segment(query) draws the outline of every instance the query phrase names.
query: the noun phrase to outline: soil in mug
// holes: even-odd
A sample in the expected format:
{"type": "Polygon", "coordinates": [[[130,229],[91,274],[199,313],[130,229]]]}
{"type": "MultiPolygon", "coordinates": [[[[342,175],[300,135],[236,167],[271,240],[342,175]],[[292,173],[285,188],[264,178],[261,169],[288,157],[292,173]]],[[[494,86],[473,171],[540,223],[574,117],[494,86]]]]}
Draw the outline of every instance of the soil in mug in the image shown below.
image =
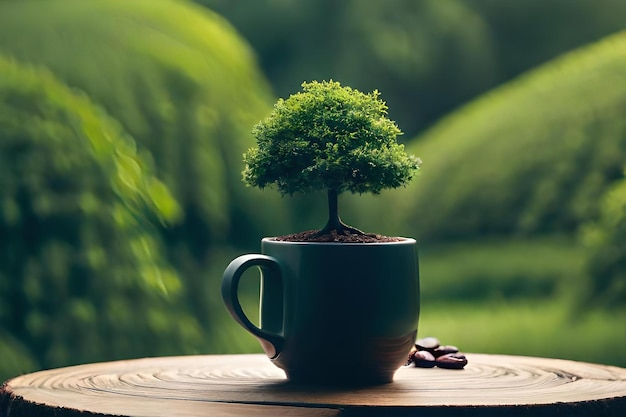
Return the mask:
{"type": "Polygon", "coordinates": [[[334,230],[326,234],[317,236],[318,230],[309,230],[302,232],[277,237],[274,239],[279,241],[302,242],[326,242],[349,243],[371,243],[394,242],[402,241],[403,239],[399,237],[391,237],[368,233],[360,234],[347,232],[343,233],[338,233],[334,230]]]}

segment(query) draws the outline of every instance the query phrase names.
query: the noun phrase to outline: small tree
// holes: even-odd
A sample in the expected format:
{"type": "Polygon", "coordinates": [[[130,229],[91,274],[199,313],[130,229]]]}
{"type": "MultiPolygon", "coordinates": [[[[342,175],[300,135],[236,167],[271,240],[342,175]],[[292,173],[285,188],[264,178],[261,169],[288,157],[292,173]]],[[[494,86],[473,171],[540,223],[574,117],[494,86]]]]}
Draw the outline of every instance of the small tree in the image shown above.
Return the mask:
{"type": "Polygon", "coordinates": [[[343,223],[338,214],[338,195],[346,190],[355,193],[379,193],[382,189],[395,188],[404,185],[414,177],[421,163],[420,159],[405,153],[403,144],[397,143],[397,136],[402,133],[395,123],[387,118],[387,106],[379,97],[379,91],[366,94],[332,81],[302,83],[303,91],[292,95],[287,100],[279,99],[269,117],[254,126],[253,133],[257,140],[258,147],[250,149],[244,156],[245,168],[242,178],[247,185],[262,188],[273,185],[283,194],[327,190],[328,196],[329,218],[325,227],[315,235],[319,236],[335,231],[339,234],[362,234],[362,232],[343,223]]]}

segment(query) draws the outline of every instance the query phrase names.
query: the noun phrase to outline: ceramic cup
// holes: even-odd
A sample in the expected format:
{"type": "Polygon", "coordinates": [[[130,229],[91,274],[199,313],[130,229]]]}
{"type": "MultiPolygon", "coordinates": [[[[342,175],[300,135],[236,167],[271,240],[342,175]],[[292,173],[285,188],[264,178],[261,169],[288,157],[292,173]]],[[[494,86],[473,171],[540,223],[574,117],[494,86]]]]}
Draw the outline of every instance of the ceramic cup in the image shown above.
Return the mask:
{"type": "Polygon", "coordinates": [[[257,337],[266,354],[276,366],[283,369],[290,381],[308,384],[343,385],[361,385],[391,382],[397,369],[407,361],[408,352],[415,342],[419,312],[419,274],[415,239],[404,238],[396,242],[372,243],[332,243],[288,242],[265,237],[262,241],[262,254],[242,255],[231,262],[225,270],[222,283],[222,296],[227,309],[237,322],[257,337]],[[261,271],[260,323],[258,327],[250,321],[243,311],[236,292],[244,270],[257,266],[261,271]]]}

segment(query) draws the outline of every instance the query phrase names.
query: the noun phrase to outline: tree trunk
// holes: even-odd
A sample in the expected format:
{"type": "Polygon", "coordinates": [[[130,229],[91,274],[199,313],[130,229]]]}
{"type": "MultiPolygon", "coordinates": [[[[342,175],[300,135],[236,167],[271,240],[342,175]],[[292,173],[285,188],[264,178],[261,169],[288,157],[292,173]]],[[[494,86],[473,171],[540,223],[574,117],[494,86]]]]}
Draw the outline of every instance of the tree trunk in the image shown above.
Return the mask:
{"type": "Polygon", "coordinates": [[[329,189],[327,193],[328,199],[328,210],[329,218],[324,228],[317,232],[314,236],[316,237],[330,234],[333,230],[338,234],[344,234],[342,235],[352,234],[363,235],[363,232],[342,222],[339,215],[338,208],[338,192],[333,189],[329,189]]]}

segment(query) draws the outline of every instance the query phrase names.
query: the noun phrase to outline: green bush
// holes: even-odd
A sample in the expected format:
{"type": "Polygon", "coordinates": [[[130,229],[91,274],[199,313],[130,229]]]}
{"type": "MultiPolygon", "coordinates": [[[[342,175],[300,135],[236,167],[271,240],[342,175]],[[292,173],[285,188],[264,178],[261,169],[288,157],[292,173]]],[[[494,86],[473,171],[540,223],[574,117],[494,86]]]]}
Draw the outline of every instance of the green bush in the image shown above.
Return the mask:
{"type": "Polygon", "coordinates": [[[422,176],[405,190],[371,202],[380,212],[393,206],[394,216],[371,215],[381,228],[380,219],[388,220],[385,226],[395,232],[409,234],[426,243],[474,239],[490,236],[516,237],[556,234],[574,234],[581,223],[598,216],[598,199],[609,185],[622,176],[622,167],[626,154],[626,83],[621,81],[626,70],[626,32],[595,44],[568,54],[495,90],[449,116],[408,146],[408,151],[420,155],[424,162],[422,176]]]}
{"type": "Polygon", "coordinates": [[[246,242],[259,239],[257,231],[267,225],[268,212],[275,214],[274,206],[266,211],[258,210],[259,200],[271,205],[277,199],[242,187],[239,175],[242,169],[241,154],[254,143],[249,128],[271,109],[272,98],[266,82],[258,70],[251,50],[226,21],[214,13],[192,3],[172,0],[91,0],[58,0],[48,1],[27,0],[0,4],[0,51],[23,61],[45,66],[68,85],[84,91],[122,124],[141,146],[150,150],[158,175],[170,189],[183,208],[184,221],[165,235],[177,247],[170,252],[179,253],[180,258],[203,259],[210,245],[233,239],[246,242]],[[248,235],[237,237],[251,225],[256,225],[248,235]]]}
{"type": "Polygon", "coordinates": [[[0,339],[4,358],[12,358],[16,361],[0,360],[0,380],[13,372],[97,360],[189,351],[201,343],[199,326],[195,319],[175,305],[180,302],[182,284],[178,276],[164,261],[163,248],[148,218],[167,222],[176,216],[177,206],[166,187],[151,174],[151,168],[137,152],[134,143],[123,129],[84,95],[70,90],[47,71],[19,64],[14,60],[0,57],[0,300],[0,339]]]}
{"type": "Polygon", "coordinates": [[[581,296],[580,300],[585,304],[590,303],[596,306],[601,306],[614,311],[621,311],[622,317],[626,312],[626,180],[621,180],[608,190],[602,200],[601,215],[598,220],[585,225],[581,233],[582,240],[586,246],[589,254],[585,269],[588,279],[586,285],[579,288],[581,296]]]}
{"type": "Polygon", "coordinates": [[[213,349],[211,331],[218,332],[219,328],[211,318],[218,306],[207,304],[207,293],[218,288],[220,276],[210,277],[206,272],[217,257],[213,253],[222,246],[257,247],[259,239],[271,231],[270,225],[277,217],[289,224],[286,208],[276,195],[246,188],[239,179],[243,166],[240,155],[255,142],[249,129],[269,112],[273,101],[266,82],[256,65],[252,51],[227,22],[216,14],[190,2],[170,0],[55,0],[47,1],[25,0],[0,3],[0,51],[19,60],[46,67],[68,86],[82,91],[121,123],[141,148],[149,150],[158,177],[166,184],[181,207],[181,221],[159,231],[166,244],[167,258],[185,281],[186,305],[202,323],[207,333],[207,349],[213,349]]]}

